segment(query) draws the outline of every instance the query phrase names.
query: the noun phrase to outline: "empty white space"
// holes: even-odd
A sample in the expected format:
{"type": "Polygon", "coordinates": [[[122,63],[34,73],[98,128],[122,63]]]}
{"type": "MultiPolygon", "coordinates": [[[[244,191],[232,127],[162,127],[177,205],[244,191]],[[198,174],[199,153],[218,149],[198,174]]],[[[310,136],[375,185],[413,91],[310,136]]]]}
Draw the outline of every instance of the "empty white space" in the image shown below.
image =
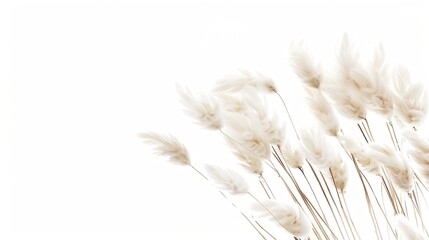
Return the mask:
{"type": "Polygon", "coordinates": [[[288,49],[292,41],[304,39],[324,63],[330,63],[338,41],[344,32],[350,33],[364,50],[380,42],[384,43],[389,61],[407,65],[416,81],[428,81],[429,31],[428,8],[421,2],[321,2],[257,2],[235,1],[205,2],[153,1],[144,3],[115,1],[41,2],[20,1],[1,4],[1,38],[0,151],[0,229],[6,239],[260,239],[240,214],[207,183],[190,169],[172,165],[152,153],[151,148],[141,143],[136,134],[143,131],[172,133],[185,143],[197,165],[203,162],[235,162],[218,133],[201,129],[186,117],[177,101],[173,84],[182,83],[196,90],[206,90],[216,79],[239,68],[257,70],[273,77],[278,84],[300,126],[306,126],[306,119],[299,117],[302,104],[297,80],[288,65],[288,49]]]}

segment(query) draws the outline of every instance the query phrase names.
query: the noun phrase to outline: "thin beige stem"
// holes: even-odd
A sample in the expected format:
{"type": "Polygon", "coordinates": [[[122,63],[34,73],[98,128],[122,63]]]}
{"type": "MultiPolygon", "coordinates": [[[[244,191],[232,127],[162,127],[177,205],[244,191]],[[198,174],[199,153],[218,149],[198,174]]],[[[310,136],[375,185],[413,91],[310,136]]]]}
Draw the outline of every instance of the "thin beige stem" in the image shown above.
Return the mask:
{"type": "Polygon", "coordinates": [[[419,183],[420,181],[420,183],[427,192],[429,192],[429,188],[426,187],[425,184],[421,179],[418,174],[414,173],[414,175],[418,181],[419,183]]]}
{"type": "MultiPolygon", "coordinates": [[[[379,176],[381,177],[384,188],[388,196],[394,211],[395,215],[399,213],[398,208],[397,210],[396,202],[395,202],[393,197],[386,183],[385,178],[384,176],[379,176]]],[[[384,169],[383,170],[384,172],[384,169]]]]}
{"type": "MultiPolygon", "coordinates": [[[[382,211],[385,215],[386,213],[386,209],[384,197],[383,190],[383,184],[384,183],[380,182],[380,193],[383,207],[382,211]]],[[[387,235],[389,240],[390,240],[390,234],[389,229],[385,229],[387,230],[387,235]]],[[[386,220],[387,222],[387,219],[386,220]]]]}
{"type": "Polygon", "coordinates": [[[294,121],[293,121],[287,106],[284,100],[281,95],[277,92],[275,92],[281,100],[285,109],[292,126],[298,140],[300,140],[300,138],[296,128],[294,124],[294,121]]]}
{"type": "Polygon", "coordinates": [[[321,189],[327,203],[333,216],[336,223],[339,231],[343,239],[345,239],[345,237],[341,228],[339,222],[337,218],[330,202],[325,191],[321,182],[317,175],[317,174],[310,162],[307,160],[308,165],[309,165],[312,172],[316,179],[320,188],[321,189]]]}
{"type": "MultiPolygon", "coordinates": [[[[365,183],[363,179],[365,178],[366,180],[366,176],[363,173],[359,168],[355,157],[351,153],[352,160],[355,168],[358,174],[360,180],[362,184],[364,191],[366,200],[369,213],[373,222],[373,224],[377,233],[377,235],[381,236],[381,233],[376,216],[374,212],[374,211],[371,200],[368,193],[365,183]]],[[[373,193],[374,196],[378,203],[378,199],[376,197],[375,193],[373,193]]]]}
{"type": "Polygon", "coordinates": [[[267,230],[252,216],[253,219],[256,224],[266,233],[273,239],[275,240],[278,238],[276,238],[267,230]]]}
{"type": "Polygon", "coordinates": [[[303,168],[299,168],[300,171],[304,177],[313,194],[322,214],[325,221],[327,222],[327,219],[324,213],[323,208],[322,208],[320,203],[315,192],[306,175],[304,172],[303,168]]]}
{"type": "MultiPolygon", "coordinates": [[[[426,234],[427,235],[429,236],[428,233],[427,229],[425,225],[425,222],[424,222],[417,204],[416,199],[413,199],[413,195],[415,198],[415,195],[409,194],[410,199],[412,203],[413,207],[415,211],[415,218],[419,217],[421,222],[422,227],[426,234]]],[[[416,223],[417,223],[417,219],[416,218],[416,223]]]]}
{"type": "MultiPolygon", "coordinates": [[[[240,212],[240,213],[258,233],[264,240],[267,240],[264,236],[244,213],[235,205],[233,201],[228,198],[223,192],[218,189],[217,188],[218,193],[222,195],[236,210],[240,212]]],[[[194,170],[202,177],[207,181],[210,182],[208,178],[199,170],[192,165],[190,165],[193,170],[194,170]]]]}
{"type": "Polygon", "coordinates": [[[368,120],[369,119],[365,118],[364,119],[366,123],[367,128],[368,126],[369,137],[370,135],[373,142],[375,141],[374,136],[375,135],[372,135],[371,127],[369,125],[368,120]]]}
{"type": "Polygon", "coordinates": [[[339,216],[344,229],[348,239],[350,239],[350,237],[349,235],[343,219],[336,202],[331,192],[328,183],[322,173],[321,176],[323,180],[328,191],[330,197],[339,216]]]}
{"type": "MultiPolygon", "coordinates": [[[[283,166],[285,167],[284,169],[287,174],[291,179],[294,184],[300,195],[313,217],[317,224],[320,228],[325,236],[326,237],[325,231],[321,225],[318,219],[314,214],[318,214],[317,215],[328,228],[331,232],[332,234],[333,232],[327,222],[323,220],[321,216],[318,211],[311,202],[306,196],[301,189],[295,178],[288,165],[283,166]]],[[[280,161],[280,157],[276,150],[273,147],[273,153],[274,157],[280,161]]],[[[335,235],[334,238],[336,238],[335,235]]]]}
{"type": "Polygon", "coordinates": [[[386,124],[389,134],[390,138],[394,148],[399,151],[400,151],[399,144],[397,144],[397,141],[396,143],[393,136],[393,132],[392,134],[390,127],[389,122],[386,122],[386,124]]]}
{"type": "MultiPolygon", "coordinates": [[[[248,195],[256,201],[259,205],[265,209],[265,212],[266,210],[268,214],[269,213],[274,220],[282,227],[283,227],[281,223],[279,221],[273,214],[270,210],[265,207],[260,200],[255,197],[252,193],[248,192],[247,193],[248,195]]],[[[270,235],[272,236],[271,233],[270,235]]]]}
{"type": "MultiPolygon", "coordinates": [[[[300,188],[298,183],[296,181],[291,173],[289,175],[294,183],[296,188],[307,206],[307,208],[312,209],[311,213],[312,213],[314,219],[322,231],[326,238],[328,238],[327,234],[324,229],[321,225],[318,218],[317,219],[318,216],[321,220],[328,228],[331,232],[333,235],[333,232],[328,223],[324,221],[322,217],[318,212],[317,210],[305,194],[300,188]],[[317,214],[317,218],[316,215],[315,214],[317,214]]],[[[335,235],[332,237],[336,238],[335,235]]]]}
{"type": "Polygon", "coordinates": [[[394,137],[395,140],[399,151],[401,151],[401,148],[400,148],[398,140],[394,126],[392,121],[389,120],[389,123],[391,127],[394,137]]]}
{"type": "MultiPolygon", "coordinates": [[[[372,186],[369,181],[363,173],[362,174],[362,175],[365,180],[370,188],[371,191],[375,199],[378,206],[383,214],[384,217],[389,227],[395,236],[395,238],[397,238],[397,234],[390,223],[390,222],[387,216],[386,209],[384,203],[384,199],[382,202],[384,207],[382,207],[377,197],[376,196],[375,192],[372,187],[372,186]]],[[[381,192],[382,197],[383,199],[383,195],[381,192]]],[[[383,187],[383,182],[381,184],[383,187]]],[[[381,190],[383,189],[382,187],[381,190]]]]}
{"type": "MultiPolygon", "coordinates": [[[[356,239],[356,237],[354,233],[351,225],[349,221],[349,219],[343,206],[339,193],[337,186],[336,181],[334,177],[330,168],[329,169],[330,175],[334,184],[334,186],[338,199],[339,203],[348,227],[349,227],[350,232],[353,237],[353,239],[356,239]]],[[[359,238],[360,240],[360,237],[359,238]]]]}
{"type": "Polygon", "coordinates": [[[362,128],[358,122],[357,125],[362,135],[367,143],[369,143],[368,139],[365,134],[363,130],[362,129],[362,128]]]}
{"type": "Polygon", "coordinates": [[[261,177],[261,179],[267,187],[267,188],[273,199],[276,199],[274,194],[273,193],[272,189],[271,188],[265,178],[261,172],[260,179],[261,177]]]}
{"type": "Polygon", "coordinates": [[[347,202],[345,198],[344,192],[342,190],[341,195],[342,199],[344,203],[345,208],[349,217],[353,228],[357,235],[359,239],[361,239],[359,233],[360,232],[358,232],[352,217],[351,218],[351,214],[349,210],[347,202]]]}
{"type": "MultiPolygon", "coordinates": [[[[374,225],[377,236],[379,239],[382,238],[381,231],[375,214],[374,211],[368,192],[362,177],[363,173],[361,172],[359,168],[356,160],[353,155],[354,154],[349,154],[348,152],[338,138],[337,137],[338,142],[341,146],[345,152],[349,157],[352,161],[354,165],[359,177],[364,190],[367,203],[368,210],[374,225]]],[[[374,196],[376,198],[375,193],[374,196]]]]}
{"type": "Polygon", "coordinates": [[[260,175],[259,175],[258,179],[261,186],[268,198],[268,199],[272,199],[271,198],[264,184],[261,179],[262,174],[260,175]]]}
{"type": "MultiPolygon", "coordinates": [[[[310,208],[308,203],[305,198],[304,199],[302,192],[294,181],[295,188],[296,187],[300,195],[308,210],[313,217],[313,219],[321,230],[325,237],[327,237],[325,232],[324,230],[312,209],[310,208]]],[[[292,192],[290,188],[284,179],[276,168],[274,168],[274,169],[280,178],[287,188],[289,192],[294,199],[294,201],[298,203],[300,207],[304,210],[302,206],[298,201],[292,192]]],[[[280,157],[274,148],[272,148],[273,150],[272,155],[276,158],[278,162],[282,162],[281,161],[280,157]]],[[[287,167],[283,165],[286,174],[292,179],[290,172],[288,172],[287,167]]],[[[312,223],[313,227],[313,230],[320,236],[314,224],[315,223],[312,223]]],[[[307,213],[306,214],[308,217],[307,213]]]]}
{"type": "Polygon", "coordinates": [[[417,189],[419,190],[422,196],[425,203],[425,205],[427,209],[428,211],[429,209],[429,205],[423,192],[419,184],[418,183],[417,181],[416,183],[417,189]]]}

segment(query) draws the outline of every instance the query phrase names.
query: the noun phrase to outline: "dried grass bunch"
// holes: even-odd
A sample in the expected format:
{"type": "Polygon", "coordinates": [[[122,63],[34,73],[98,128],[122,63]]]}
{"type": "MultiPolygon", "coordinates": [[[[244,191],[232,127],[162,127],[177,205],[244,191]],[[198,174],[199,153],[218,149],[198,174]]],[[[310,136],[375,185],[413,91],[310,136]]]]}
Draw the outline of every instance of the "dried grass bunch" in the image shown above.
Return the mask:
{"type": "Polygon", "coordinates": [[[177,86],[177,92],[187,114],[206,129],[215,130],[222,136],[237,162],[246,174],[213,164],[207,164],[203,171],[192,164],[187,149],[176,138],[152,133],[143,133],[139,135],[145,142],[154,146],[158,154],[170,158],[172,162],[190,167],[206,181],[213,182],[219,192],[247,221],[253,228],[258,237],[265,239],[285,239],[285,235],[295,239],[427,239],[429,235],[426,225],[429,214],[429,207],[426,202],[429,179],[429,142],[417,128],[423,124],[428,110],[428,96],[422,84],[412,82],[409,71],[403,66],[392,67],[387,62],[384,48],[380,43],[364,58],[350,37],[345,33],[340,42],[332,71],[327,71],[311,52],[304,42],[292,44],[290,51],[290,66],[303,87],[310,119],[302,119],[306,128],[297,129],[294,118],[273,79],[261,73],[242,70],[235,74],[227,76],[214,84],[210,92],[195,94],[186,87],[177,86]],[[283,232],[271,231],[278,226],[283,232]],[[249,201],[242,205],[243,196],[249,201]],[[250,184],[254,179],[257,185],[250,184]],[[382,128],[375,129],[381,123],[382,128]],[[353,198],[353,205],[348,204],[353,198]]]}

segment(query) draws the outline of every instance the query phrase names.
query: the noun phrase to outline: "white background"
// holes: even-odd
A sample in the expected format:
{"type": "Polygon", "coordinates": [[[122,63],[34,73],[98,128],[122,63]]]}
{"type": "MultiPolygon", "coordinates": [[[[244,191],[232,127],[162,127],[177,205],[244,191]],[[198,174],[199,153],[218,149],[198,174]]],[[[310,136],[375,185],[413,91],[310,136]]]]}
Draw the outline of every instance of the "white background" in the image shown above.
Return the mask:
{"type": "Polygon", "coordinates": [[[299,96],[293,94],[296,80],[288,65],[288,49],[291,41],[305,39],[321,58],[332,53],[343,32],[350,32],[364,47],[382,41],[392,63],[401,62],[409,67],[415,80],[428,80],[429,32],[429,14],[427,6],[415,1],[391,2],[310,2],[256,3],[244,1],[222,1],[218,3],[153,1],[145,3],[115,1],[21,2],[1,3],[0,13],[1,35],[0,64],[0,229],[3,239],[259,239],[252,230],[223,198],[189,169],[173,166],[153,154],[135,135],[143,130],[174,134],[187,144],[193,160],[200,162],[233,161],[224,146],[219,134],[199,128],[181,112],[174,90],[174,82],[180,82],[198,90],[205,89],[216,79],[241,67],[258,70],[273,77],[283,87],[281,91],[289,102],[299,104],[299,96]]]}

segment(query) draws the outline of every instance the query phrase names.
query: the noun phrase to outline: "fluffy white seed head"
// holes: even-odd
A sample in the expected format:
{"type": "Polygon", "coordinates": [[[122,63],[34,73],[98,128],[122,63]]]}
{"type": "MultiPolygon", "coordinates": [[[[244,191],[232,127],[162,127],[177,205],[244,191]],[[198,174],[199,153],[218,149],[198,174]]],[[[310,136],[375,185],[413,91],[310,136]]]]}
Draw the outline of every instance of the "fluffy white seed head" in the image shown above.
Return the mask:
{"type": "Polygon", "coordinates": [[[349,153],[356,154],[360,153],[364,151],[365,145],[359,140],[355,137],[351,135],[340,135],[339,134],[338,139],[342,145],[349,153]]]}
{"type": "Polygon", "coordinates": [[[371,149],[368,147],[367,147],[362,151],[354,154],[354,156],[361,166],[362,166],[363,170],[369,173],[376,175],[381,175],[381,167],[382,165],[377,161],[372,158],[371,153],[371,149]]]}
{"type": "Polygon", "coordinates": [[[390,118],[393,112],[393,101],[393,96],[390,91],[389,89],[385,88],[381,87],[383,88],[378,88],[376,92],[370,97],[370,104],[368,108],[381,115],[386,117],[388,119],[390,118]]]}
{"type": "Polygon", "coordinates": [[[295,73],[304,84],[309,87],[318,89],[321,84],[323,75],[321,65],[317,62],[309,51],[305,43],[300,41],[299,43],[295,43],[291,45],[290,50],[290,64],[292,68],[295,73]]]}
{"type": "Polygon", "coordinates": [[[328,167],[332,159],[332,153],[331,148],[326,141],[326,137],[321,133],[319,129],[313,128],[314,129],[309,129],[302,131],[300,135],[301,137],[302,149],[304,154],[311,163],[315,165],[320,169],[323,169],[328,167]]]}
{"type": "Polygon", "coordinates": [[[362,68],[359,62],[359,57],[348,35],[346,33],[342,39],[337,55],[337,68],[330,81],[325,81],[322,89],[335,101],[335,106],[339,112],[345,117],[355,120],[363,120],[366,116],[366,112],[365,103],[362,99],[361,93],[359,91],[360,85],[364,84],[363,80],[367,78],[356,78],[356,74],[357,70],[362,68]]]}
{"type": "Polygon", "coordinates": [[[395,113],[401,121],[409,126],[418,126],[422,124],[426,118],[428,110],[428,95],[423,85],[421,84],[415,84],[408,88],[410,89],[406,92],[402,92],[394,97],[395,109],[395,113]]]}
{"type": "Polygon", "coordinates": [[[408,147],[406,148],[407,152],[411,157],[414,168],[419,176],[429,185],[429,141],[421,136],[415,131],[411,130],[407,130],[402,133],[408,143],[408,147]]]}
{"type": "Polygon", "coordinates": [[[411,77],[408,68],[402,65],[398,65],[393,68],[392,72],[393,76],[393,88],[396,93],[406,92],[410,90],[409,89],[411,85],[411,77]]]}
{"type": "Polygon", "coordinates": [[[384,49],[382,44],[380,43],[375,49],[373,53],[372,58],[371,64],[368,68],[369,74],[368,74],[371,82],[372,87],[366,89],[366,91],[368,102],[368,108],[372,110],[377,113],[382,115],[389,119],[393,112],[393,94],[390,87],[391,83],[391,77],[389,74],[388,67],[385,61],[385,54],[384,49]]]}
{"type": "Polygon", "coordinates": [[[338,119],[337,118],[331,105],[319,90],[308,89],[307,92],[308,94],[307,103],[315,119],[318,121],[319,125],[327,135],[332,136],[337,136],[340,128],[338,119]]]}
{"type": "Polygon", "coordinates": [[[261,158],[266,159],[271,155],[270,145],[265,136],[264,130],[260,128],[255,128],[250,119],[243,115],[236,114],[233,120],[229,121],[225,131],[229,137],[225,137],[232,146],[238,146],[241,148],[245,147],[248,153],[250,151],[255,155],[261,158]]]}
{"type": "Polygon", "coordinates": [[[333,184],[338,190],[343,192],[345,189],[347,185],[349,177],[348,172],[348,167],[346,163],[337,152],[332,159],[330,164],[328,168],[322,170],[323,174],[328,177],[333,184]]]}
{"type": "Polygon", "coordinates": [[[221,188],[229,191],[232,193],[247,193],[249,190],[249,186],[244,178],[236,172],[230,169],[228,169],[213,165],[206,165],[205,167],[209,177],[215,181],[221,188]]]}
{"type": "Polygon", "coordinates": [[[301,168],[304,164],[304,155],[300,145],[298,144],[292,144],[291,141],[287,141],[289,142],[283,144],[280,149],[284,160],[285,160],[286,164],[292,168],[301,168]]]}
{"type": "Polygon", "coordinates": [[[226,126],[225,130],[226,134],[225,139],[227,143],[244,166],[252,172],[257,173],[262,173],[263,169],[262,164],[263,159],[269,158],[271,152],[269,143],[265,142],[264,134],[261,128],[252,128],[252,125],[248,118],[243,114],[237,114],[231,114],[226,126]]]}
{"type": "Polygon", "coordinates": [[[386,64],[385,59],[386,61],[385,51],[384,47],[382,43],[379,43],[374,49],[372,56],[371,66],[376,69],[379,69],[385,67],[386,64]]]}
{"type": "Polygon", "coordinates": [[[428,240],[427,236],[425,236],[423,232],[419,231],[414,225],[409,222],[409,220],[402,215],[396,215],[395,218],[396,228],[400,237],[401,240],[428,240]]]}
{"type": "Polygon", "coordinates": [[[237,157],[240,160],[240,164],[246,169],[253,173],[258,174],[262,174],[263,170],[263,160],[252,153],[249,152],[242,148],[240,150],[240,146],[236,146],[236,148],[233,152],[237,157]]]}
{"type": "Polygon", "coordinates": [[[417,126],[423,123],[427,115],[428,109],[428,95],[426,90],[422,84],[418,83],[412,83],[410,77],[409,71],[405,67],[401,66],[397,66],[394,70],[393,76],[394,82],[394,88],[395,92],[394,99],[395,108],[394,108],[396,116],[404,123],[409,126],[417,126]]]}
{"type": "Polygon", "coordinates": [[[349,69],[356,67],[359,61],[359,55],[357,50],[356,49],[355,44],[349,34],[345,33],[344,33],[340,42],[339,47],[337,54],[337,59],[340,66],[346,71],[349,69]]]}
{"type": "Polygon", "coordinates": [[[305,214],[300,207],[294,204],[288,204],[284,203],[274,200],[267,200],[261,202],[262,206],[260,204],[254,205],[254,209],[260,212],[265,216],[275,221],[281,225],[288,232],[296,237],[301,238],[307,238],[311,233],[312,227],[311,223],[305,214]]]}
{"type": "Polygon", "coordinates": [[[386,69],[376,69],[372,68],[366,69],[362,68],[358,68],[351,71],[350,75],[354,79],[356,84],[355,86],[356,90],[361,97],[361,101],[363,101],[368,109],[388,118],[392,115],[393,109],[393,95],[390,89],[390,78],[386,69]]]}
{"type": "Polygon", "coordinates": [[[429,152],[429,140],[423,137],[416,131],[409,129],[405,129],[407,130],[402,131],[402,135],[407,141],[411,148],[418,150],[421,152],[425,152],[423,153],[429,152]]]}
{"type": "Polygon", "coordinates": [[[285,138],[285,123],[281,124],[279,119],[275,113],[276,112],[271,111],[270,105],[267,102],[265,96],[252,89],[247,88],[246,90],[242,92],[244,102],[246,103],[248,107],[246,112],[244,114],[248,119],[252,129],[260,129],[265,142],[276,145],[281,145],[285,138]]]}
{"type": "Polygon", "coordinates": [[[186,113],[196,121],[200,125],[208,129],[213,130],[219,130],[223,127],[222,116],[221,111],[219,105],[214,96],[207,94],[200,94],[197,96],[192,93],[187,87],[182,87],[176,84],[176,89],[179,96],[180,101],[184,107],[186,113]]]}
{"type": "Polygon", "coordinates": [[[345,149],[355,157],[357,161],[365,171],[375,175],[380,175],[381,171],[381,167],[380,163],[372,159],[370,154],[371,150],[371,148],[355,137],[350,135],[344,135],[338,137],[339,140],[345,149]]]}
{"type": "MultiPolygon", "coordinates": [[[[228,94],[223,94],[221,93],[216,95],[218,98],[221,105],[222,110],[224,110],[224,115],[229,115],[227,114],[231,112],[234,113],[244,113],[248,111],[248,107],[240,95],[228,94]]],[[[225,119],[228,116],[224,116],[225,119]]]]}
{"type": "Polygon", "coordinates": [[[371,150],[369,154],[372,160],[376,161],[382,165],[386,170],[393,184],[400,190],[404,192],[409,192],[413,189],[414,183],[414,173],[407,158],[403,155],[398,155],[395,150],[385,144],[371,143],[370,146],[371,150]]]}
{"type": "Polygon", "coordinates": [[[241,70],[236,74],[232,74],[225,77],[217,82],[214,87],[214,91],[218,93],[236,93],[242,91],[246,87],[250,87],[263,92],[277,92],[277,87],[272,78],[258,72],[254,73],[246,70],[241,70]]]}
{"type": "Polygon", "coordinates": [[[184,165],[190,165],[190,160],[188,152],[186,148],[178,139],[173,136],[169,135],[162,135],[154,133],[141,133],[137,135],[144,140],[144,142],[148,144],[153,145],[157,154],[168,157],[172,163],[184,165]]]}

